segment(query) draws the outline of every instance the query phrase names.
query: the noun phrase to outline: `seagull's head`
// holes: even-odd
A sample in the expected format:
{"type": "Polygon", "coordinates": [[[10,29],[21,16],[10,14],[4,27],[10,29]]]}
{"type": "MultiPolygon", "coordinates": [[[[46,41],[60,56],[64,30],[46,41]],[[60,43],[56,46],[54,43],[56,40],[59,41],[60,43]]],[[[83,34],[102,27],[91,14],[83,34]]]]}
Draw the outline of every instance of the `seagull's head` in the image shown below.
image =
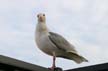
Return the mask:
{"type": "Polygon", "coordinates": [[[37,13],[38,22],[45,22],[46,18],[45,20],[45,14],[43,13],[39,13],[38,15],[37,13]]]}

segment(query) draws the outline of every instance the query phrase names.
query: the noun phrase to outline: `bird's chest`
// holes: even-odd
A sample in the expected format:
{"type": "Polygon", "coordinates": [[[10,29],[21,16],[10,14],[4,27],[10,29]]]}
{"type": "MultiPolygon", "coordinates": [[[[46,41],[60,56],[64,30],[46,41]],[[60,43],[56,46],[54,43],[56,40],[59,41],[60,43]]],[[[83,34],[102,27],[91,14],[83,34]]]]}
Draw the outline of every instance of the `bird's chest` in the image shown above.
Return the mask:
{"type": "Polygon", "coordinates": [[[52,55],[52,53],[55,49],[55,47],[49,39],[49,37],[44,35],[45,36],[42,35],[40,36],[39,36],[36,38],[37,44],[39,48],[40,49],[44,52],[50,55],[52,55]]]}

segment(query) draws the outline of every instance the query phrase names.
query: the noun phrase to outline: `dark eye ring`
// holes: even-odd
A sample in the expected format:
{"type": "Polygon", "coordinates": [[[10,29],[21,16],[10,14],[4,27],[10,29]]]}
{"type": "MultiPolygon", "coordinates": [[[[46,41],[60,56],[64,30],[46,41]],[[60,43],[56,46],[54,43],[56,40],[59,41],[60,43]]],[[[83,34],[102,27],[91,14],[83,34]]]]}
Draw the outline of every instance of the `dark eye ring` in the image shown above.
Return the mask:
{"type": "Polygon", "coordinates": [[[45,14],[42,15],[45,16],[45,14]]]}
{"type": "Polygon", "coordinates": [[[39,15],[36,16],[39,17],[39,15]]]}

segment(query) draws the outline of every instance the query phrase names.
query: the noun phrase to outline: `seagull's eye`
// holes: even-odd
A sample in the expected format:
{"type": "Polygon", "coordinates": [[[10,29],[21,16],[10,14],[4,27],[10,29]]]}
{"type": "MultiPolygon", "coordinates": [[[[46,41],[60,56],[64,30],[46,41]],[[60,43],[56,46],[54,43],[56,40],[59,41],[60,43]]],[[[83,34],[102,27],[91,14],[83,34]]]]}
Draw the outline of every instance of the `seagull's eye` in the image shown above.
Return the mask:
{"type": "Polygon", "coordinates": [[[42,15],[45,16],[45,14],[42,15]]]}
{"type": "Polygon", "coordinates": [[[39,15],[36,16],[39,17],[39,15]]]}

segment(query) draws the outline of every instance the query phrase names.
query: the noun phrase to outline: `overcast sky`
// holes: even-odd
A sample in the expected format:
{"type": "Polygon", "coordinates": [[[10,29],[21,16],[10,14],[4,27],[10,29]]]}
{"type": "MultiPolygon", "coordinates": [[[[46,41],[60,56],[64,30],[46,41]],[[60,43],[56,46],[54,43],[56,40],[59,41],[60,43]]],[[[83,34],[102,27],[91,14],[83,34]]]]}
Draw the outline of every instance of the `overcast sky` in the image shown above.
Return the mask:
{"type": "Polygon", "coordinates": [[[52,62],[52,57],[49,56],[40,51],[37,47],[35,43],[34,36],[34,34],[37,22],[37,17],[35,16],[39,13],[46,13],[47,25],[51,31],[61,34],[63,36],[75,46],[77,51],[82,55],[90,61],[87,63],[77,64],[74,62],[73,61],[60,58],[58,58],[56,62],[58,67],[62,67],[65,69],[76,68],[86,66],[103,63],[108,62],[108,15],[108,0],[0,0],[0,55],[4,55],[31,63],[46,67],[50,67],[52,62]]]}

